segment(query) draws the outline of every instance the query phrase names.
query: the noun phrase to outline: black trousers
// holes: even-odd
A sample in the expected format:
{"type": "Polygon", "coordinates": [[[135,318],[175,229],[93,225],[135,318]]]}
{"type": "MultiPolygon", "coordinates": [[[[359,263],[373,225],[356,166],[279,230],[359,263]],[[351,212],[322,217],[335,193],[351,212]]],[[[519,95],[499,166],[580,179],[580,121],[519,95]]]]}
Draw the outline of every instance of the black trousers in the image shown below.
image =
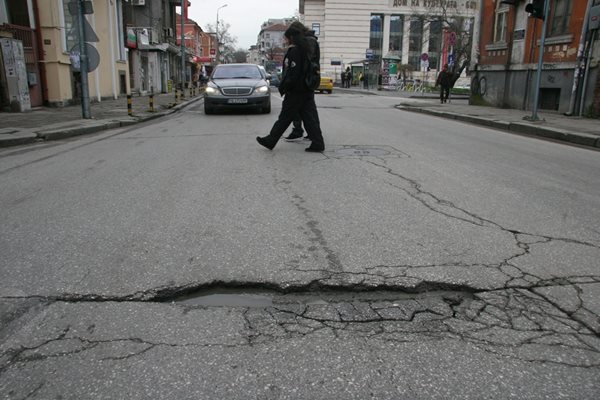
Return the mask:
{"type": "Polygon", "coordinates": [[[324,141],[322,135],[317,109],[315,104],[313,91],[291,92],[285,94],[281,111],[269,134],[270,139],[275,143],[278,141],[297,115],[301,118],[308,136],[312,142],[311,147],[324,148],[324,141]]]}
{"type": "Polygon", "coordinates": [[[446,102],[449,96],[450,88],[449,86],[442,86],[444,85],[440,86],[440,101],[442,102],[446,102]]]}
{"type": "Polygon", "coordinates": [[[298,134],[302,134],[304,131],[302,127],[302,121],[300,115],[297,115],[293,120],[293,128],[292,133],[298,134]]]}

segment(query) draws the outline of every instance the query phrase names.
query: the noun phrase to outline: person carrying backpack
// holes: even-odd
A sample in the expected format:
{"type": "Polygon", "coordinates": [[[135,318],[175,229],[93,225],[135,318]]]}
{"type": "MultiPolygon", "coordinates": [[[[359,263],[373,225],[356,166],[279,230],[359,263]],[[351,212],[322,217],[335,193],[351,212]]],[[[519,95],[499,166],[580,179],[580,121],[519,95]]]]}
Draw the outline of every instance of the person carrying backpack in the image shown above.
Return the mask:
{"type": "Polygon", "coordinates": [[[284,58],[282,78],[278,90],[284,97],[281,111],[269,134],[263,137],[256,137],[257,142],[271,151],[297,115],[300,115],[309,138],[313,142],[305,150],[309,152],[322,152],[325,148],[316,105],[314,98],[315,82],[320,80],[318,73],[318,64],[320,56],[319,46],[316,37],[300,22],[294,21],[283,34],[289,45],[289,47],[284,58]]]}

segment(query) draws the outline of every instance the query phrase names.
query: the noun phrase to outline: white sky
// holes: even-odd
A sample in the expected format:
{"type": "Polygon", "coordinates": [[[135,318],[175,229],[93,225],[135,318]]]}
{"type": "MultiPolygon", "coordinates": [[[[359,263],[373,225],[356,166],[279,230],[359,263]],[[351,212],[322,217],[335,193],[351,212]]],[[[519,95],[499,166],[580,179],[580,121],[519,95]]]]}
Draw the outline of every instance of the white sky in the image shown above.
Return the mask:
{"type": "Polygon", "coordinates": [[[227,7],[219,9],[219,20],[230,25],[229,31],[230,35],[237,38],[237,47],[246,50],[252,45],[256,44],[257,37],[260,31],[261,24],[269,19],[285,18],[294,16],[298,9],[299,4],[299,0],[189,0],[191,5],[188,9],[188,18],[195,21],[204,31],[209,23],[214,27],[216,25],[217,9],[227,3],[227,7]]]}

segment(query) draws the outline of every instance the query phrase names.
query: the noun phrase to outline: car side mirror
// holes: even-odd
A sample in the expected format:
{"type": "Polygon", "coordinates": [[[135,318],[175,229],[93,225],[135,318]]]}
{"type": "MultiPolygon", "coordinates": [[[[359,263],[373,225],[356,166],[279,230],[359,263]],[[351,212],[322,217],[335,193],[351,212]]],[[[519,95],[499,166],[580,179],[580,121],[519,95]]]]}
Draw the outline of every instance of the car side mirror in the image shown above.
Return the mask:
{"type": "Polygon", "coordinates": [[[270,80],[272,79],[272,75],[268,73],[267,73],[265,78],[266,80],[270,80]]]}

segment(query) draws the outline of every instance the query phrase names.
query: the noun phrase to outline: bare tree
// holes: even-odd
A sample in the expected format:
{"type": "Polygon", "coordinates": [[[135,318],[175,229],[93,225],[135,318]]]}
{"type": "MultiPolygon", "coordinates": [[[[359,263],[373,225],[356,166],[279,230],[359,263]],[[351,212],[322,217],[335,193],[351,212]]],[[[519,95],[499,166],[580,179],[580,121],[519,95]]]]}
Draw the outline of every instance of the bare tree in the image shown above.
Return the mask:
{"type": "MultiPolygon", "coordinates": [[[[219,52],[220,58],[227,62],[232,62],[234,59],[234,54],[236,51],[237,41],[237,37],[230,35],[229,29],[231,25],[220,19],[218,23],[219,24],[218,37],[221,48],[219,52]]],[[[206,24],[206,30],[210,32],[216,32],[215,26],[211,24],[206,24]]]]}
{"type": "MultiPolygon", "coordinates": [[[[436,7],[432,8],[425,14],[421,14],[418,16],[424,20],[424,27],[427,25],[431,26],[433,22],[442,23],[442,30],[446,32],[442,37],[452,41],[451,46],[455,57],[450,69],[457,79],[470,62],[473,39],[473,28],[474,22],[473,17],[459,15],[450,9],[447,2],[436,2],[436,7]]],[[[424,42],[431,38],[423,36],[424,42]]],[[[440,52],[446,44],[442,42],[440,52]]]]}
{"type": "Polygon", "coordinates": [[[237,63],[244,63],[247,61],[247,57],[248,53],[246,50],[239,48],[233,54],[233,61],[237,63]]]}

